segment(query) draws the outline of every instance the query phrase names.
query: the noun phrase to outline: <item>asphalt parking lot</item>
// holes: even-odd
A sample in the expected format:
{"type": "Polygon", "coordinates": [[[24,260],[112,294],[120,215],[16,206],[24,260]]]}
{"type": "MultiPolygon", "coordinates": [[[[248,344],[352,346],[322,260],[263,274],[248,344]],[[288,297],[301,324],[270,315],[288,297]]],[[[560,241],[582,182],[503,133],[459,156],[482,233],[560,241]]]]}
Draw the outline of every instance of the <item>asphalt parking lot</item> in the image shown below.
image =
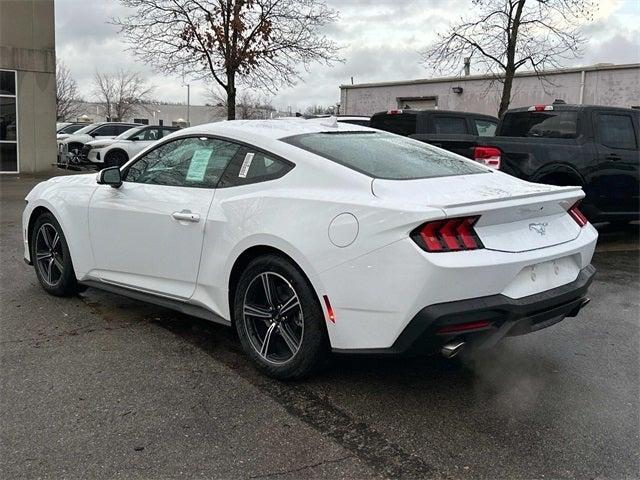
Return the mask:
{"type": "Polygon", "coordinates": [[[637,478],[640,472],[639,289],[638,225],[616,232],[604,227],[594,263],[599,272],[590,291],[592,302],[579,316],[534,334],[510,339],[494,351],[483,353],[472,363],[462,365],[437,358],[405,360],[336,359],[326,372],[301,383],[282,383],[260,376],[242,354],[229,329],[164,309],[91,289],[74,299],[51,298],[39,288],[33,269],[22,262],[20,219],[26,193],[37,179],[4,177],[0,181],[0,430],[0,478],[33,478],[273,478],[277,479],[336,478],[637,478]]]}

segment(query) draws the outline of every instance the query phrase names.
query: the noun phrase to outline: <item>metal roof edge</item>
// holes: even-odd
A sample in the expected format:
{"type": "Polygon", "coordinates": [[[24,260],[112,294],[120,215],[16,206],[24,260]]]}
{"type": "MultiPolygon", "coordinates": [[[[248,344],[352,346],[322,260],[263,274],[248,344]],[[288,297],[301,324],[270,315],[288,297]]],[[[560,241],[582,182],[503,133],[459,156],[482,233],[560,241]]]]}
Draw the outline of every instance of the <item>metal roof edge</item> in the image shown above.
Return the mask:
{"type": "MultiPolygon", "coordinates": [[[[341,84],[338,88],[345,89],[392,86],[439,83],[444,82],[461,82],[473,80],[488,80],[501,78],[501,75],[487,74],[477,75],[433,78],[395,81],[381,82],[375,82],[356,84],[341,84]]],[[[545,71],[544,76],[568,73],[576,73],[584,71],[598,71],[628,69],[640,68],[640,63],[633,63],[629,64],[598,64],[581,67],[575,67],[545,71]]],[[[515,73],[515,77],[525,77],[538,76],[534,71],[524,71],[515,73]]]]}

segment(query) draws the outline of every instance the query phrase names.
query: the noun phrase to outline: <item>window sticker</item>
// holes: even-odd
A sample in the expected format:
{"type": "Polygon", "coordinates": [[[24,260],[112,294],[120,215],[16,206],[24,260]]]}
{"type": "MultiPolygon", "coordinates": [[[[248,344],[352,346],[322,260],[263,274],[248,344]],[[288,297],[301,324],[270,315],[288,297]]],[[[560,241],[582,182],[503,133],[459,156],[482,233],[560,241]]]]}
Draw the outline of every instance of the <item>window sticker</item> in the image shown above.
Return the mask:
{"type": "Polygon", "coordinates": [[[203,181],[213,149],[209,148],[206,149],[199,149],[195,151],[190,161],[190,163],[186,178],[187,181],[203,181]]]}
{"type": "Polygon", "coordinates": [[[246,178],[250,167],[254,157],[254,153],[247,153],[242,164],[238,177],[241,178],[246,178]]]}

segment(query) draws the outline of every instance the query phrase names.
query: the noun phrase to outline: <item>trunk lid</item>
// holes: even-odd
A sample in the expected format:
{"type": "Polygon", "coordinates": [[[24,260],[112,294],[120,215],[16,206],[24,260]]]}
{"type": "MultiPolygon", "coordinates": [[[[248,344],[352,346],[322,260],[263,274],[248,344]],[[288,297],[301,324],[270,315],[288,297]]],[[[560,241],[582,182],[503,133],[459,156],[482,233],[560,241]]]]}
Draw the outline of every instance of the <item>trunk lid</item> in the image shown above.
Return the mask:
{"type": "Polygon", "coordinates": [[[395,180],[373,179],[372,184],[372,194],[382,199],[401,202],[408,205],[440,208],[444,217],[452,218],[476,215],[481,216],[474,228],[486,249],[519,252],[548,247],[573,240],[580,234],[580,227],[567,213],[568,208],[585,196],[580,187],[561,187],[530,183],[499,172],[412,180],[395,180]]]}

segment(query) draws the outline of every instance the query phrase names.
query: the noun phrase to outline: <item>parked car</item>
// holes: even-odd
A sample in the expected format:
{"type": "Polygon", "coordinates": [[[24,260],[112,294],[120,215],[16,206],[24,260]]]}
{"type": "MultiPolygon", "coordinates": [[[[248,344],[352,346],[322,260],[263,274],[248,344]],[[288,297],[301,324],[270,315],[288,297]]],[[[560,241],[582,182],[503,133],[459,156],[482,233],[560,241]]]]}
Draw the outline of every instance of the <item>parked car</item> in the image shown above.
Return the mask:
{"type": "Polygon", "coordinates": [[[295,117],[281,117],[278,119],[283,120],[299,119],[308,120],[317,120],[321,121],[324,119],[335,118],[338,123],[346,123],[364,126],[369,126],[370,120],[370,116],[346,115],[331,115],[327,114],[319,115],[303,115],[297,113],[295,117]]]}
{"type": "Polygon", "coordinates": [[[89,123],[69,123],[69,124],[59,128],[57,132],[55,133],[58,135],[66,135],[71,134],[76,132],[82,128],[86,127],[89,123]]]}
{"type": "Polygon", "coordinates": [[[179,127],[165,126],[138,126],[129,129],[113,139],[104,139],[89,141],[83,146],[81,154],[83,160],[101,167],[122,166],[131,158],[143,150],[154,142],[179,129],[179,127]]]}
{"type": "MultiPolygon", "coordinates": [[[[336,119],[338,123],[346,123],[364,126],[369,126],[370,122],[370,116],[345,115],[333,115],[336,119]]],[[[310,119],[327,118],[333,117],[330,115],[316,115],[314,116],[305,116],[304,118],[310,119]]]]}
{"type": "Polygon", "coordinates": [[[317,367],[331,350],[343,353],[397,355],[439,351],[451,357],[464,348],[489,346],[508,335],[518,335],[544,328],[575,314],[587,303],[587,290],[595,270],[590,264],[598,235],[575,205],[585,195],[580,188],[532,184],[422,142],[351,124],[277,120],[225,121],[183,129],[164,138],[124,166],[107,168],[95,174],[54,177],[36,186],[27,196],[23,220],[25,260],[33,264],[42,289],[55,296],[71,295],[88,285],[152,302],[234,327],[245,352],[264,371],[278,378],[300,378],[317,367]]]}
{"type": "MultiPolygon", "coordinates": [[[[411,137],[483,162],[525,180],[556,185],[577,185],[582,187],[587,195],[581,207],[592,222],[605,221],[624,223],[640,218],[640,193],[638,132],[640,132],[640,110],[622,108],[558,103],[551,105],[541,105],[512,109],[506,112],[498,126],[494,138],[469,135],[434,135],[415,133],[411,137]]],[[[390,124],[395,122],[391,115],[385,117],[390,124]]]]}
{"type": "Polygon", "coordinates": [[[69,161],[71,153],[74,157],[80,153],[84,144],[90,141],[98,139],[107,139],[116,137],[125,131],[133,127],[140,126],[140,124],[133,123],[113,122],[100,122],[87,125],[73,133],[57,135],[58,151],[58,163],[64,163],[69,161]]]}
{"type": "Polygon", "coordinates": [[[488,115],[467,112],[440,110],[408,110],[395,109],[374,114],[371,118],[370,127],[422,140],[434,138],[438,140],[438,146],[468,157],[469,146],[466,142],[475,144],[479,137],[490,137],[494,135],[499,122],[498,118],[488,115]],[[449,138],[455,141],[448,144],[449,138]]]}

